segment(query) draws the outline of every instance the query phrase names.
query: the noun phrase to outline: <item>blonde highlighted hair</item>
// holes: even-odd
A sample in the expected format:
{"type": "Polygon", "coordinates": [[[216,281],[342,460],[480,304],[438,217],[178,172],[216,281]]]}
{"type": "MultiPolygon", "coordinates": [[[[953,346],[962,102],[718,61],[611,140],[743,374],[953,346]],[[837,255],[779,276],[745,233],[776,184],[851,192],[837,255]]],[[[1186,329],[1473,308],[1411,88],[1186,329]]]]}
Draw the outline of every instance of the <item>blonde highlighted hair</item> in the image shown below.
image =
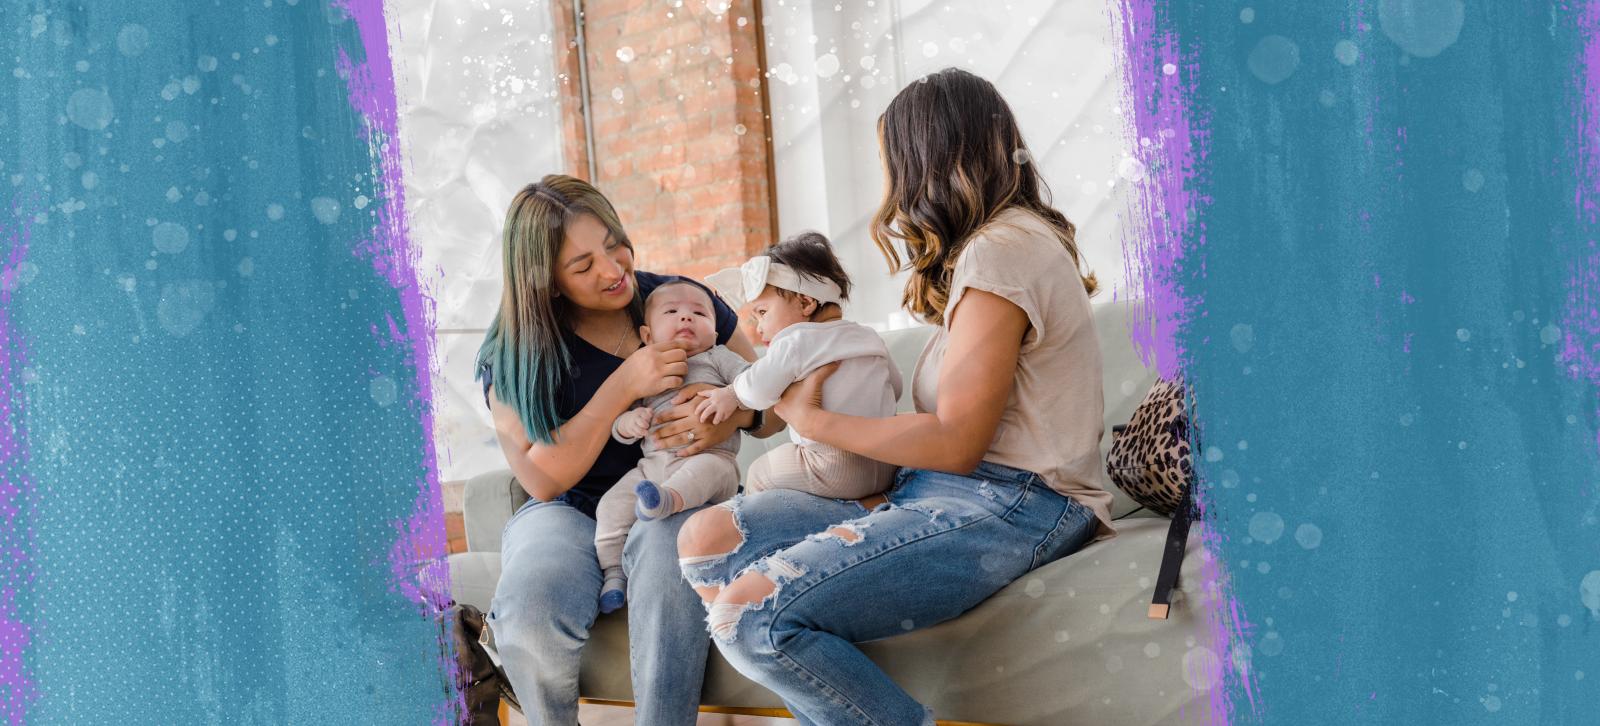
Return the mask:
{"type": "MultiPolygon", "coordinates": [[[[1036,214],[1054,230],[1078,269],[1082,266],[1073,224],[1050,204],[1049,191],[1027,149],[1011,109],[990,82],[960,69],[948,68],[911,83],[896,96],[879,119],[879,133],[887,179],[885,197],[869,225],[869,234],[894,273],[909,268],[911,275],[903,294],[903,307],[927,323],[943,324],[954,266],[965,244],[1002,211],[1015,207],[1036,214]],[[906,256],[903,261],[895,241],[904,246],[906,256]]],[[[1092,296],[1099,286],[1092,272],[1078,274],[1087,293],[1092,296]]]]}

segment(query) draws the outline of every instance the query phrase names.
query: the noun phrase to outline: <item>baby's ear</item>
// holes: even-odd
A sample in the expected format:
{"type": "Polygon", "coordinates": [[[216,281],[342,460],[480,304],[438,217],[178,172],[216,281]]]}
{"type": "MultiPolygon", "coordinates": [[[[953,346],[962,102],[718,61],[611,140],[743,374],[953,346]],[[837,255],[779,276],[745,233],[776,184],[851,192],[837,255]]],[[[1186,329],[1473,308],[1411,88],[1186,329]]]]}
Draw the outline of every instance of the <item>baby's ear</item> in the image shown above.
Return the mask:
{"type": "Polygon", "coordinates": [[[641,325],[639,329],[639,335],[641,342],[645,345],[651,344],[650,329],[648,325],[641,325]]]}
{"type": "Polygon", "coordinates": [[[809,296],[801,295],[802,307],[802,313],[808,317],[815,314],[820,308],[820,303],[815,299],[809,296]]]}

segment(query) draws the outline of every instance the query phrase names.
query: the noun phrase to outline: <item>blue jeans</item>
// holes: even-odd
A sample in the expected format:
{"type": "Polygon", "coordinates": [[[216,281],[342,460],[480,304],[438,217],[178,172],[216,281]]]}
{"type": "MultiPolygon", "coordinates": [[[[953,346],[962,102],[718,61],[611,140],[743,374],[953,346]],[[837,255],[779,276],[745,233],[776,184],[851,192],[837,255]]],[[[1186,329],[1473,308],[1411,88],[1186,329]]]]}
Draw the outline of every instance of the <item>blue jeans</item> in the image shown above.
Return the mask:
{"type": "MultiPolygon", "coordinates": [[[[504,527],[501,574],[488,619],[508,677],[531,726],[570,726],[576,723],[581,652],[597,614],[602,579],[594,544],[596,522],[565,502],[529,500],[504,527]]],[[[639,724],[695,724],[709,644],[703,625],[704,607],[695,592],[682,580],[677,563],[676,534],[692,510],[660,520],[635,524],[627,535],[623,564],[629,576],[628,609],[632,681],[639,724]]]]}
{"type": "Polygon", "coordinates": [[[777,588],[759,603],[712,607],[708,618],[717,648],[738,671],[776,693],[802,724],[933,724],[932,714],[897,685],[853,645],[922,628],[957,617],[1025,573],[1077,550],[1092,538],[1098,524],[1090,509],[1052,490],[1032,473],[985,462],[970,477],[924,470],[901,470],[884,504],[868,512],[857,502],[823,498],[791,490],[769,490],[719,505],[731,510],[744,541],[729,554],[685,559],[681,564],[685,577],[698,586],[723,586],[747,571],[763,573],[777,588]]]}

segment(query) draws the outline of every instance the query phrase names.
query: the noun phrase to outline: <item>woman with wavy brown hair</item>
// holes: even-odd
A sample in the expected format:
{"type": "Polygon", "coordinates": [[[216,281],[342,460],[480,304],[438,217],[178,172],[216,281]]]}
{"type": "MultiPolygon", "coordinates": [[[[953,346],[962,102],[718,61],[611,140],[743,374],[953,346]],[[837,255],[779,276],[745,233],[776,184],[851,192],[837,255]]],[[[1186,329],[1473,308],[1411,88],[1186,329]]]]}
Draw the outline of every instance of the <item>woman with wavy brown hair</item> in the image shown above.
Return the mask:
{"type": "Polygon", "coordinates": [[[1101,361],[1089,303],[1095,278],[1082,274],[1072,224],[1049,204],[1047,190],[1028,154],[1012,112],[989,81],[949,68],[913,83],[899,93],[879,120],[879,136],[888,189],[870,233],[894,271],[910,267],[903,305],[936,328],[912,375],[916,412],[878,419],[827,412],[819,403],[826,369],[791,387],[775,410],[796,431],[819,442],[902,467],[888,493],[857,502],[821,498],[794,491],[769,490],[700,511],[680,531],[679,550],[684,575],[707,602],[712,639],[736,669],[777,693],[802,723],[932,724],[933,714],[892,681],[852,644],[923,628],[959,616],[1026,572],[1069,554],[1093,539],[1112,536],[1108,493],[1100,487],[1101,361]]]}

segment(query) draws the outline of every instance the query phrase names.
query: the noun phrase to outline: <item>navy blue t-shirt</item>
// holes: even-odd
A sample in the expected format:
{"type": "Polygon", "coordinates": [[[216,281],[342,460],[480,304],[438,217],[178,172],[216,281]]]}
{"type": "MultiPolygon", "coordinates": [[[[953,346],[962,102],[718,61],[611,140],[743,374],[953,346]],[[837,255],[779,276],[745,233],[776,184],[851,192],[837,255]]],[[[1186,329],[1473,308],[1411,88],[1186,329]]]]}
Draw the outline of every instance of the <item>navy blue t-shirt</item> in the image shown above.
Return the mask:
{"type": "MultiPolygon", "coordinates": [[[[594,347],[570,330],[563,330],[563,339],[568,350],[572,366],[568,379],[557,390],[557,413],[563,421],[571,419],[586,405],[606,379],[620,367],[625,359],[594,347]]],[[[560,498],[592,518],[600,498],[622,476],[637,465],[642,456],[640,443],[623,444],[608,436],[606,444],[586,475],[560,498]]],[[[669,281],[686,280],[706,289],[713,301],[717,344],[727,344],[737,328],[737,314],[705,286],[697,281],[679,276],[636,271],[635,278],[638,296],[646,297],[658,286],[669,281]]],[[[486,363],[481,371],[486,407],[493,374],[486,363]]]]}

